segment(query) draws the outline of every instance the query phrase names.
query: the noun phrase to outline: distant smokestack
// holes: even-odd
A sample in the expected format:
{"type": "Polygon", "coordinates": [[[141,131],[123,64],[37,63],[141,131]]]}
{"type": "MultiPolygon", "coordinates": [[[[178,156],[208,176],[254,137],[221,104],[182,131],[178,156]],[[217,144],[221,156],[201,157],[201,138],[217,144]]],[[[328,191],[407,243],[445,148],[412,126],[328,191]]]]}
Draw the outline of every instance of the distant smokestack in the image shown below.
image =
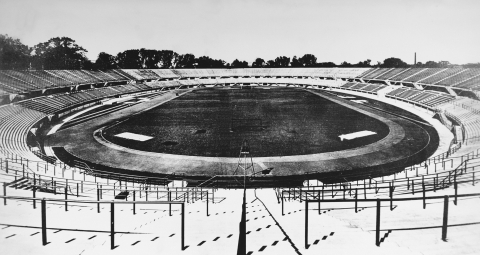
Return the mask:
{"type": "Polygon", "coordinates": [[[415,51],[414,58],[414,65],[415,67],[417,62],[416,59],[416,53],[415,51]]]}

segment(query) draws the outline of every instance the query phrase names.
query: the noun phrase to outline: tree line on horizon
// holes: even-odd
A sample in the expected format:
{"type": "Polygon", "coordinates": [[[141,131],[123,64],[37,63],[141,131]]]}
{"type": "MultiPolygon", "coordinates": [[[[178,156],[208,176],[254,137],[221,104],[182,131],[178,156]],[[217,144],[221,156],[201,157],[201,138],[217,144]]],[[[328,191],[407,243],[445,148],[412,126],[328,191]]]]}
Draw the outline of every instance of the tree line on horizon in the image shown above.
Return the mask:
{"type": "MultiPolygon", "coordinates": [[[[393,68],[416,67],[426,67],[430,68],[452,66],[446,61],[428,61],[424,63],[419,62],[414,66],[408,64],[398,58],[391,57],[372,65],[370,59],[353,64],[345,61],[338,65],[332,62],[318,62],[317,57],[312,54],[305,54],[301,57],[292,57],[280,56],[272,60],[265,60],[261,58],[257,58],[250,64],[246,61],[235,59],[231,64],[225,61],[204,56],[197,57],[190,53],[180,54],[171,50],[133,49],[120,52],[115,56],[104,52],[100,52],[94,63],[86,57],[87,50],[76,43],[73,39],[66,37],[54,37],[45,42],[39,43],[32,47],[25,45],[18,39],[0,34],[0,70],[31,70],[74,69],[101,70],[121,68],[128,69],[159,69],[182,68],[265,68],[294,67],[378,67],[393,68]]],[[[463,67],[480,67],[480,63],[463,65],[463,67]]]]}

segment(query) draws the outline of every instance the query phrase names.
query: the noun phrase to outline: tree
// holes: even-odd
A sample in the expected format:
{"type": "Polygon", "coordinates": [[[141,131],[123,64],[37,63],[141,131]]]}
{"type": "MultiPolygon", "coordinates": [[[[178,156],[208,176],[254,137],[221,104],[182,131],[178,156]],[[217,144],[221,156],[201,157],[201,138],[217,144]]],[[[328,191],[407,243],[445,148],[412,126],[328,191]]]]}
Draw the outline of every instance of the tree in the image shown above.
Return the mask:
{"type": "Polygon", "coordinates": [[[75,43],[73,39],[66,37],[56,37],[52,38],[46,42],[38,44],[33,47],[34,54],[33,58],[34,67],[37,69],[82,69],[88,60],[85,55],[87,50],[75,43]]]}
{"type": "Polygon", "coordinates": [[[220,59],[216,60],[217,59],[213,59],[207,56],[201,56],[195,60],[195,64],[196,63],[198,68],[221,68],[225,67],[225,61],[224,61],[220,59]]]}
{"type": "Polygon", "coordinates": [[[349,63],[345,61],[341,63],[340,66],[343,67],[352,67],[352,64],[349,63]]]}
{"type": "Polygon", "coordinates": [[[160,62],[159,67],[167,69],[172,67],[176,58],[178,57],[178,54],[175,52],[171,50],[163,50],[159,52],[160,58],[160,62]]]}
{"type": "Polygon", "coordinates": [[[265,66],[271,68],[271,67],[275,67],[275,61],[271,60],[268,60],[265,66]]]}
{"type": "Polygon", "coordinates": [[[18,39],[13,38],[8,36],[9,35],[4,35],[0,34],[0,69],[26,69],[29,67],[30,59],[30,54],[29,56],[30,51],[29,47],[25,45],[18,39]]]}
{"type": "Polygon", "coordinates": [[[440,67],[440,64],[434,61],[427,61],[424,65],[423,63],[423,67],[430,68],[435,68],[440,67]]]}
{"type": "Polygon", "coordinates": [[[161,58],[161,53],[157,50],[145,49],[143,48],[138,51],[138,56],[141,67],[141,68],[150,69],[158,69],[161,65],[160,66],[161,58]]]}
{"type": "Polygon", "coordinates": [[[279,56],[281,57],[277,57],[274,61],[276,67],[288,67],[288,66],[290,63],[290,58],[289,58],[285,56],[279,56]]]}
{"type": "Polygon", "coordinates": [[[317,58],[312,54],[306,54],[300,58],[299,61],[302,65],[302,66],[309,67],[314,67],[317,63],[317,58]]]}
{"type": "Polygon", "coordinates": [[[113,56],[109,54],[104,52],[100,52],[95,63],[95,68],[102,70],[111,69],[117,68],[115,56],[113,56]]]}
{"type": "Polygon", "coordinates": [[[325,67],[323,68],[332,67],[336,67],[336,64],[332,62],[321,62],[323,63],[318,63],[317,62],[316,67],[325,67]]]}
{"type": "Polygon", "coordinates": [[[468,63],[461,66],[465,67],[463,68],[480,68],[480,63],[468,63]]]}
{"type": "Polygon", "coordinates": [[[194,55],[192,54],[182,54],[184,55],[179,55],[177,60],[176,67],[177,68],[194,68],[195,59],[196,59],[194,55]]]}
{"type": "Polygon", "coordinates": [[[358,67],[371,67],[371,61],[370,59],[366,59],[368,60],[358,62],[355,66],[358,67]]]}
{"type": "Polygon", "coordinates": [[[381,67],[392,68],[404,68],[409,66],[409,65],[401,60],[402,59],[392,57],[391,58],[385,59],[381,67]]]}
{"type": "Polygon", "coordinates": [[[303,66],[300,62],[296,56],[294,56],[291,62],[291,67],[301,67],[303,66]]]}
{"type": "Polygon", "coordinates": [[[248,62],[244,61],[240,61],[237,59],[235,59],[231,64],[230,66],[233,68],[248,68],[248,62]]]}
{"type": "Polygon", "coordinates": [[[256,60],[252,63],[252,67],[261,68],[265,66],[265,64],[266,64],[264,59],[260,58],[256,58],[256,60]]]}
{"type": "Polygon", "coordinates": [[[116,58],[117,62],[119,68],[132,69],[137,69],[142,68],[142,64],[140,60],[140,51],[138,50],[127,50],[117,54],[116,58]]]}

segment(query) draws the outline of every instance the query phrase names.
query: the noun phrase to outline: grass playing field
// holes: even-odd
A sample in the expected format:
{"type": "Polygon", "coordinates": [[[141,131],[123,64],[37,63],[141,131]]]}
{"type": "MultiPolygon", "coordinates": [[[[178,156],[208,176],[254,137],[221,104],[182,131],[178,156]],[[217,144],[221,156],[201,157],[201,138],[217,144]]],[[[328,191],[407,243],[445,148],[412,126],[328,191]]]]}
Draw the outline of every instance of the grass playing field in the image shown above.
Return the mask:
{"type": "Polygon", "coordinates": [[[358,112],[302,90],[276,88],[267,90],[261,89],[215,89],[197,90],[131,118],[120,124],[105,130],[103,134],[106,139],[125,147],[146,151],[185,155],[227,157],[237,157],[243,140],[247,139],[250,144],[252,157],[300,155],[344,150],[372,143],[385,137],[389,131],[387,126],[379,120],[369,117],[358,112]],[[372,131],[377,135],[341,141],[339,135],[352,133],[365,130],[372,131]],[[152,137],[154,138],[146,141],[137,141],[114,136],[124,132],[128,132],[152,137]]]}

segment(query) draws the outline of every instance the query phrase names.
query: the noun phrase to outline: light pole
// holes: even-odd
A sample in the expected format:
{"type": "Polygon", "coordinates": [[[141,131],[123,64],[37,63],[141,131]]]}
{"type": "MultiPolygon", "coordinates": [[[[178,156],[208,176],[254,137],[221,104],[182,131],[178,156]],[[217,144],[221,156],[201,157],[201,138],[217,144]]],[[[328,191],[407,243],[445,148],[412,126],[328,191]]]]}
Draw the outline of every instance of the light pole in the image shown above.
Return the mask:
{"type": "Polygon", "coordinates": [[[255,172],[254,167],[253,160],[250,154],[250,148],[248,144],[247,140],[244,140],[241,148],[238,163],[237,168],[234,173],[235,175],[239,168],[243,169],[244,175],[243,191],[242,216],[241,221],[239,227],[239,237],[237,251],[237,255],[242,255],[246,254],[246,179],[247,175],[246,173],[249,168],[252,172],[249,177],[253,176],[259,173],[261,173],[265,175],[270,173],[273,169],[273,167],[268,168],[255,172]],[[247,158],[250,156],[250,163],[247,158]]]}

